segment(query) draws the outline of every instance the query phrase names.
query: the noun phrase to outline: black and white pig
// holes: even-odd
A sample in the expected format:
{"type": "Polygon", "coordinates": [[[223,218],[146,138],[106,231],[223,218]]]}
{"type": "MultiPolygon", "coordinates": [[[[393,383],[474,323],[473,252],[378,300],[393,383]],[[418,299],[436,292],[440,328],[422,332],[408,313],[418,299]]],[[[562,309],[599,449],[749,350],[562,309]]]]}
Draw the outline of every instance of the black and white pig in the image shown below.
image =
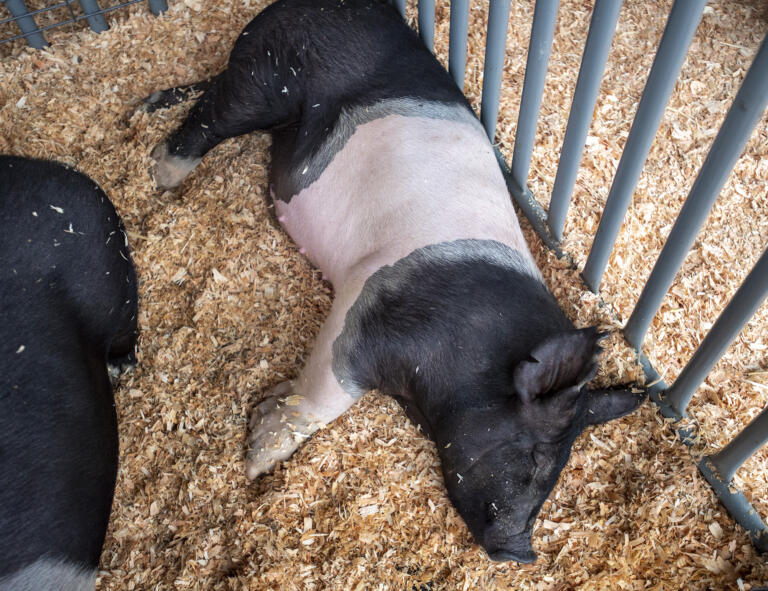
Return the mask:
{"type": "Polygon", "coordinates": [[[0,591],[92,591],[110,513],[117,470],[118,437],[115,410],[107,363],[113,370],[135,363],[137,285],[121,221],[104,192],[89,178],[58,163],[0,155],[0,591]]]}
{"type": "MultiPolygon", "coordinates": [[[[211,81],[180,128],[152,152],[154,178],[159,188],[176,188],[207,152],[224,139],[259,129],[272,130],[272,195],[278,220],[314,264],[321,269],[336,289],[334,305],[298,378],[275,387],[253,411],[246,474],[252,479],[289,457],[317,428],[339,416],[367,391],[375,388],[396,398],[437,444],[449,496],[474,536],[493,560],[534,561],[531,537],[534,520],[568,458],[572,442],[586,426],[621,416],[637,408],[644,396],[625,389],[592,391],[584,386],[595,374],[600,335],[595,328],[576,330],[548,292],[521,233],[505,182],[491,145],[467,101],[446,72],[392,7],[378,0],[281,0],[269,6],[246,27],[232,49],[227,69],[211,81]]],[[[180,91],[171,89],[147,98],[149,109],[172,102],[180,91]]]]}

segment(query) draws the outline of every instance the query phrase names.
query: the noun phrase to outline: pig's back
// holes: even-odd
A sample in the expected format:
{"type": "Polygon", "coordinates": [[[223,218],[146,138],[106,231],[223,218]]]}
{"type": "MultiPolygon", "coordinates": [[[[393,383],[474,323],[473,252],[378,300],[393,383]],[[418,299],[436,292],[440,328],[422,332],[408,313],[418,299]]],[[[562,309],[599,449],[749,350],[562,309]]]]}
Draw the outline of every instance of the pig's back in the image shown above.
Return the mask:
{"type": "Polygon", "coordinates": [[[57,163],[0,155],[0,369],[0,516],[0,589],[81,589],[84,580],[92,586],[108,522],[117,466],[117,430],[115,410],[105,364],[110,341],[136,310],[136,281],[120,219],[104,193],[90,178],[57,163]]]}
{"type": "MultiPolygon", "coordinates": [[[[394,105],[379,104],[372,110],[382,117],[365,120],[365,112],[341,115],[339,127],[354,125],[353,130],[313,183],[286,199],[276,199],[275,204],[280,221],[297,244],[335,285],[344,280],[347,273],[361,261],[369,261],[373,271],[383,264],[390,264],[423,246],[460,239],[496,240],[523,252],[530,259],[505,183],[491,146],[480,124],[471,112],[462,106],[399,101],[394,105]]],[[[316,158],[324,158],[321,148],[316,158]]],[[[314,163],[310,161],[303,166],[312,167],[314,163]]]]}

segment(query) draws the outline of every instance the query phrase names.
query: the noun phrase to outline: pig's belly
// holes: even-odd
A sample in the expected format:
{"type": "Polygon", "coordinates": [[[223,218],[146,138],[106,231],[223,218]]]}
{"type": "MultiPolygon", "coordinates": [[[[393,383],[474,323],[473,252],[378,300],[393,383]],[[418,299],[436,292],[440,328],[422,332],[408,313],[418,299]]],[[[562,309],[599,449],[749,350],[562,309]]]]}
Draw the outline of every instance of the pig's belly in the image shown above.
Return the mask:
{"type": "Polygon", "coordinates": [[[317,180],[286,202],[277,199],[275,205],[279,220],[301,250],[338,288],[352,270],[366,265],[370,274],[383,265],[393,263],[418,248],[432,244],[460,239],[487,239],[499,241],[523,252],[534,266],[519,226],[504,180],[491,147],[479,122],[465,122],[396,115],[390,115],[359,126],[317,180]]]}

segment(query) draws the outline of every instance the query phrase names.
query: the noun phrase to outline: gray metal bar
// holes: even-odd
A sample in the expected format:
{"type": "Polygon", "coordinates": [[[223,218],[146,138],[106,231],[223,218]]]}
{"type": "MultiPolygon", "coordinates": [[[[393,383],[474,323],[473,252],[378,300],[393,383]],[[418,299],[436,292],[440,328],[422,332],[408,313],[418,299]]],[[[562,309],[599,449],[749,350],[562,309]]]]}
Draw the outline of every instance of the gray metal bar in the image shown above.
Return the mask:
{"type": "Polygon", "coordinates": [[[435,9],[435,0],[419,0],[418,5],[418,31],[421,38],[430,51],[434,52],[435,9]]]}
{"type": "Polygon", "coordinates": [[[81,6],[84,12],[87,16],[87,20],[90,27],[94,32],[99,33],[108,30],[109,27],[103,14],[100,12],[101,10],[98,4],[97,0],[79,0],[81,6]]]}
{"type": "Polygon", "coordinates": [[[523,214],[548,248],[554,251],[558,258],[562,258],[567,255],[560,248],[557,242],[553,239],[548,230],[546,223],[546,212],[532,194],[526,187],[520,187],[513,178],[509,167],[503,155],[497,146],[494,146],[494,150],[508,189],[514,200],[520,208],[523,214]]]}
{"type": "MultiPolygon", "coordinates": [[[[47,6],[42,8],[23,13],[25,16],[29,16],[33,17],[39,14],[51,11],[60,8],[67,6],[67,1],[63,1],[58,3],[51,6],[47,6]]],[[[13,16],[0,19],[0,25],[1,25],[13,22],[18,19],[16,17],[13,16]]],[[[4,0],[0,0],[0,6],[6,1],[4,0]]],[[[46,30],[43,28],[37,28],[41,31],[46,30]]]]}
{"type": "Polygon", "coordinates": [[[578,78],[570,111],[565,137],[549,206],[548,223],[551,233],[558,241],[562,240],[563,229],[573,191],[602,78],[621,7],[622,0],[596,0],[593,11],[578,78]]]}
{"type": "Polygon", "coordinates": [[[539,113],[558,9],[559,0],[537,0],[535,7],[524,80],[511,168],[514,179],[522,188],[526,187],[539,113]]]}
{"type": "Polygon", "coordinates": [[[730,482],[738,468],[754,453],[768,441],[768,406],[754,419],[729,443],[714,455],[709,457],[710,461],[718,471],[723,481],[730,482]]]}
{"type": "Polygon", "coordinates": [[[706,457],[701,460],[698,466],[701,473],[712,487],[720,500],[735,520],[747,530],[754,545],[760,552],[768,552],[768,529],[756,511],[741,492],[732,492],[728,483],[720,479],[715,468],[711,466],[710,458],[706,457]]]}
{"type": "Polygon", "coordinates": [[[168,7],[166,0],[148,0],[149,6],[153,14],[157,16],[167,11],[168,7]]]}
{"type": "Polygon", "coordinates": [[[29,16],[29,12],[23,0],[6,0],[5,3],[12,16],[18,20],[15,20],[30,46],[37,49],[43,48],[48,45],[44,37],[37,26],[33,17],[29,16]]]}
{"type": "Polygon", "coordinates": [[[648,78],[647,82],[612,184],[603,214],[582,274],[591,290],[597,294],[603,273],[632,197],[635,187],[643,168],[689,46],[706,4],[706,0],[676,0],[671,11],[648,78]]]}
{"type": "Polygon", "coordinates": [[[391,0],[391,1],[398,11],[402,17],[404,19],[405,19],[406,7],[406,0],[391,0]]]}
{"type": "Polygon", "coordinates": [[[685,416],[685,410],[693,394],[727,347],[737,335],[768,294],[768,250],[767,248],[713,326],[677,379],[664,396],[662,403],[681,416],[685,416]]]}
{"type": "Polygon", "coordinates": [[[466,65],[469,11],[469,0],[452,0],[450,7],[449,59],[449,72],[459,88],[463,91],[466,65]]]}
{"type": "Polygon", "coordinates": [[[741,492],[732,493],[729,484],[738,468],[758,449],[768,441],[768,406],[729,443],[716,454],[703,458],[699,465],[699,469],[713,488],[721,501],[735,519],[748,530],[754,544],[761,552],[768,552],[768,528],[741,492]]]}
{"type": "Polygon", "coordinates": [[[498,114],[503,67],[506,54],[506,40],[510,9],[510,0],[491,0],[489,8],[482,95],[481,106],[481,121],[489,138],[493,143],[498,114]]]}
{"type": "Polygon", "coordinates": [[[679,214],[630,318],[624,329],[625,338],[634,348],[639,349],[650,324],[695,239],[697,233],[709,214],[722,188],[768,103],[768,35],[766,35],[756,56],[714,141],[689,194],[679,214]]]}

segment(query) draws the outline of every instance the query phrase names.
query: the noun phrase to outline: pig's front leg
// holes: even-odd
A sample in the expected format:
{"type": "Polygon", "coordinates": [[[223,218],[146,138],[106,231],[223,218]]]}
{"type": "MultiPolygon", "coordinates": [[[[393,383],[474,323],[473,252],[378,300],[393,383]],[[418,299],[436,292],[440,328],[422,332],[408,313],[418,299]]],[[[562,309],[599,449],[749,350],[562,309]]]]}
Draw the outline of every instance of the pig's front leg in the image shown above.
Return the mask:
{"type": "MultiPolygon", "coordinates": [[[[318,336],[308,362],[297,379],[281,383],[268,392],[266,398],[254,408],[250,422],[246,471],[248,478],[252,479],[273,469],[277,462],[287,459],[316,431],[342,414],[355,403],[358,398],[348,393],[342,388],[332,370],[332,346],[342,329],[347,310],[355,298],[342,293],[337,295],[330,314],[318,336]]],[[[360,290],[352,290],[355,296],[360,290]]]]}

